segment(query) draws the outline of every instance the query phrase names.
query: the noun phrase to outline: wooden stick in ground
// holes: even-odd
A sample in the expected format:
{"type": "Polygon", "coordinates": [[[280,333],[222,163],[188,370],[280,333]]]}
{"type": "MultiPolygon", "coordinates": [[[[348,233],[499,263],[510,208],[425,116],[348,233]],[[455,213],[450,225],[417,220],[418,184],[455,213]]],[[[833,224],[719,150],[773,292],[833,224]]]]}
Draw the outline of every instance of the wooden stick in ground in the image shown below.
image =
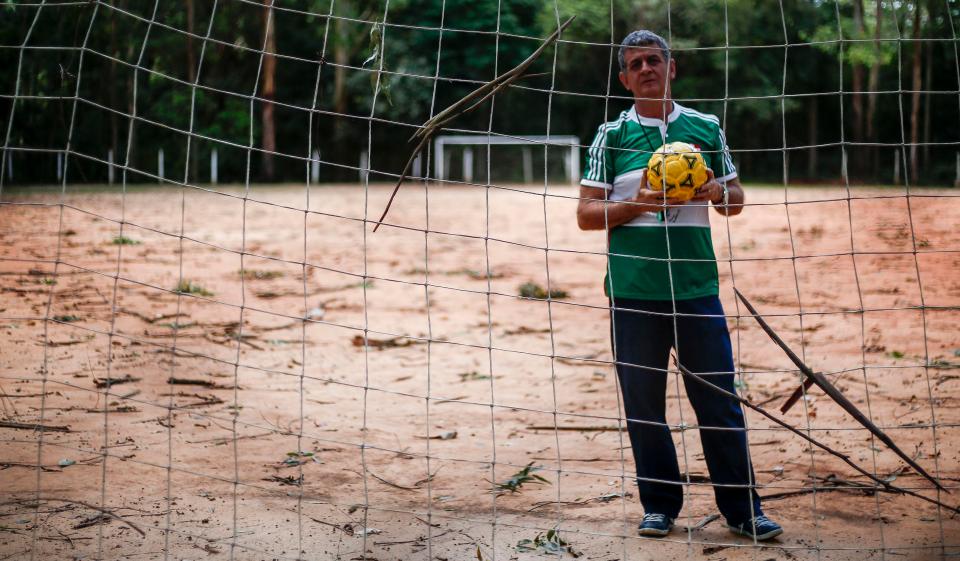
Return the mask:
{"type": "Polygon", "coordinates": [[[72,432],[70,428],[66,426],[60,426],[44,425],[33,423],[23,423],[11,421],[6,421],[0,420],[0,428],[7,428],[25,430],[45,431],[62,432],[72,432]]]}
{"type": "Polygon", "coordinates": [[[58,502],[79,505],[99,512],[103,515],[117,520],[133,529],[143,537],[146,537],[145,532],[132,522],[108,509],[85,502],[71,499],[47,497],[42,497],[38,499],[27,499],[7,501],[0,503],[0,506],[7,505],[13,505],[30,504],[38,501],[45,502],[58,502]]]}
{"type": "Polygon", "coordinates": [[[786,414],[789,410],[800,398],[807,391],[812,387],[813,383],[812,378],[805,378],[803,382],[789,397],[780,408],[781,413],[786,414]]]}
{"type": "Polygon", "coordinates": [[[747,299],[738,289],[733,290],[754,318],[773,341],[780,347],[807,378],[815,384],[855,419],[875,436],[883,442],[912,468],[942,491],[950,493],[939,481],[928,473],[918,464],[895,444],[891,438],[887,435],[860,411],[846,396],[821,374],[813,371],[795,354],[771,328],[747,299]]]}
{"type": "Polygon", "coordinates": [[[459,116],[475,109],[482,103],[495,95],[511,83],[522,77],[524,73],[543,52],[558,39],[561,33],[576,17],[572,16],[562,24],[529,57],[512,69],[481,86],[432,118],[425,122],[411,138],[411,140],[419,139],[419,143],[410,155],[385,207],[384,211],[372,229],[375,233],[388,213],[401,185],[408,175],[416,157],[436,132],[440,131],[443,126],[459,116]]]}
{"type": "Polygon", "coordinates": [[[799,436],[810,443],[838,458],[858,472],[880,485],[890,492],[909,495],[942,507],[952,512],[960,514],[960,507],[953,507],[913,491],[896,486],[878,477],[856,464],[847,456],[835,450],[775,417],[762,408],[737,395],[727,391],[709,382],[698,375],[691,372],[675,359],[675,363],[686,380],[691,380],[740,403],[769,419],[775,423],[799,436]]]}

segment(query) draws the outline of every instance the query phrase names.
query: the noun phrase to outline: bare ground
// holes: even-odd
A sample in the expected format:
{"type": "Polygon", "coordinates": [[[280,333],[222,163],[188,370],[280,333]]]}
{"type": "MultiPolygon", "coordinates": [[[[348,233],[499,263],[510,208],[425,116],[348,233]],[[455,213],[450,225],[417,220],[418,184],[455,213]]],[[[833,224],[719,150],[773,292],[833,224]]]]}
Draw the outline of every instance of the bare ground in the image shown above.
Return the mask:
{"type": "MultiPolygon", "coordinates": [[[[610,358],[606,305],[602,292],[604,237],[575,229],[573,188],[495,190],[406,185],[381,231],[373,233],[362,217],[380,215],[389,188],[313,187],[265,187],[214,192],[167,190],[68,192],[61,207],[59,194],[4,194],[0,212],[0,421],[0,539],[0,559],[478,559],[537,559],[545,551],[521,552],[517,543],[552,529],[587,559],[942,559],[960,554],[960,521],[920,499],[850,488],[868,481],[841,462],[749,411],[750,443],[761,495],[803,491],[764,504],[787,532],[763,548],[728,533],[721,520],[659,540],[639,539],[634,528],[642,512],[629,476],[633,469],[610,358]],[[549,482],[496,497],[489,482],[503,482],[531,461],[549,482]],[[517,298],[519,285],[529,281],[569,294],[553,302],[517,298]]],[[[960,334],[960,213],[950,191],[900,191],[838,188],[774,189],[747,189],[752,206],[734,220],[714,216],[714,236],[743,395],[773,411],[800,381],[794,368],[733,299],[733,285],[748,295],[790,345],[829,377],[906,451],[953,491],[960,477],[960,334]]],[[[869,470],[951,505],[957,494],[940,494],[817,390],[782,419],[836,448],[869,470]]],[[[668,389],[669,414],[690,494],[679,526],[693,526],[716,511],[692,413],[679,380],[668,389]]]]}

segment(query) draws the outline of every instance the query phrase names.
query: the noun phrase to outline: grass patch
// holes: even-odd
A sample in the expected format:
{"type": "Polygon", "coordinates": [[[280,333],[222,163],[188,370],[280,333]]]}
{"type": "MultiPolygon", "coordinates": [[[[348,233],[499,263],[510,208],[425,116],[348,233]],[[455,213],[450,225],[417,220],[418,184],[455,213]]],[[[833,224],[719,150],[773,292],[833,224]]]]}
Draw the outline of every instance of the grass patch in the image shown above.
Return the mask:
{"type": "Polygon", "coordinates": [[[112,239],[111,243],[114,245],[138,245],[142,243],[137,240],[122,235],[120,236],[116,236],[112,239]]]}
{"type": "Polygon", "coordinates": [[[180,323],[174,322],[167,322],[159,324],[160,326],[165,327],[171,329],[185,329],[196,325],[195,322],[180,323]]]}
{"type": "Polygon", "coordinates": [[[71,315],[57,315],[52,318],[56,321],[68,323],[78,321],[81,319],[79,316],[71,315]]]}
{"type": "Polygon", "coordinates": [[[202,286],[191,281],[185,279],[180,281],[173,291],[180,294],[186,294],[197,295],[207,297],[211,297],[215,294],[202,286]]]}
{"type": "Polygon", "coordinates": [[[564,299],[569,297],[568,292],[558,289],[553,289],[548,292],[541,286],[531,281],[521,284],[518,289],[521,297],[544,300],[542,299],[564,299]]]}
{"type": "Polygon", "coordinates": [[[244,269],[237,272],[244,280],[270,280],[283,277],[284,273],[282,271],[264,270],[244,269]]]}

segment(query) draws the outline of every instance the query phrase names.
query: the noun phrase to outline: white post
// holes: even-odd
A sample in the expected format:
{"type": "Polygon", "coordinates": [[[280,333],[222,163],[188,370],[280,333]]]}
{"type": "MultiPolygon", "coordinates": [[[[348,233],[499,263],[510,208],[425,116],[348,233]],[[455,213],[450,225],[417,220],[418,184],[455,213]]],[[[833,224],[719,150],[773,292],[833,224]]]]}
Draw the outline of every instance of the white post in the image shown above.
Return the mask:
{"type": "Polygon", "coordinates": [[[108,167],[108,184],[112,185],[114,182],[114,157],[112,149],[108,149],[107,159],[108,167]]]}
{"type": "Polygon", "coordinates": [[[474,156],[472,147],[465,147],[463,154],[462,166],[463,174],[463,180],[468,183],[473,183],[474,156]]]}
{"type": "Polygon", "coordinates": [[[450,165],[450,153],[444,150],[442,158],[442,165],[441,170],[444,174],[440,177],[437,179],[443,180],[447,180],[447,170],[450,165]]]}
{"type": "Polygon", "coordinates": [[[423,163],[422,159],[423,153],[419,152],[416,156],[412,165],[412,177],[419,179],[423,179],[422,167],[423,169],[423,163]]]}
{"type": "Polygon", "coordinates": [[[7,164],[8,178],[12,183],[13,177],[13,157],[12,159],[13,152],[8,150],[7,155],[7,164]]]}
{"type": "Polygon", "coordinates": [[[841,168],[842,178],[845,184],[849,182],[848,174],[848,167],[847,152],[845,148],[841,148],[841,168]]]}
{"type": "Polygon", "coordinates": [[[314,150],[312,156],[310,169],[310,173],[311,183],[316,183],[319,181],[320,171],[320,154],[319,150],[314,150]]]}
{"type": "Polygon", "coordinates": [[[440,139],[436,139],[434,143],[434,175],[436,180],[440,181],[444,179],[444,142],[440,139]]]}
{"type": "Polygon", "coordinates": [[[164,152],[162,148],[158,150],[158,183],[162,183],[164,179],[164,152]]]}
{"type": "Polygon", "coordinates": [[[368,167],[369,163],[367,151],[362,151],[360,156],[359,167],[359,181],[364,184],[368,179],[368,167]]]}
{"type": "Polygon", "coordinates": [[[57,179],[58,182],[62,180],[63,176],[63,153],[58,150],[57,155],[56,165],[57,179]]]}
{"type": "Polygon", "coordinates": [[[533,182],[533,175],[532,156],[531,149],[525,146],[522,150],[522,163],[524,179],[525,183],[529,184],[533,182]]]}
{"type": "Polygon", "coordinates": [[[213,148],[211,152],[210,159],[210,179],[212,184],[216,185],[218,182],[218,152],[216,148],[213,148]]]}
{"type": "Polygon", "coordinates": [[[900,152],[899,148],[895,150],[894,166],[893,183],[895,185],[900,185],[900,152]]]}
{"type": "Polygon", "coordinates": [[[580,178],[580,148],[578,142],[571,143],[569,169],[571,183],[575,185],[579,184],[580,178]]]}

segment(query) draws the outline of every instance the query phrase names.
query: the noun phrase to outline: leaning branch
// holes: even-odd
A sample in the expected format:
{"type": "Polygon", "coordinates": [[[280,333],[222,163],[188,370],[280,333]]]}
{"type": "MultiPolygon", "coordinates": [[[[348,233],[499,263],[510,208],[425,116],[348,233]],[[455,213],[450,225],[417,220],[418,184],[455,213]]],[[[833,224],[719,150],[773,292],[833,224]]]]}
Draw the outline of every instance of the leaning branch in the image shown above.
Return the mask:
{"type": "Polygon", "coordinates": [[[860,411],[846,396],[821,374],[813,371],[797,356],[771,328],[742,293],[734,288],[736,294],[770,338],[780,347],[807,378],[815,384],[855,419],[875,436],[883,442],[903,460],[939,489],[945,492],[950,492],[935,478],[927,472],[909,456],[896,445],[893,440],[860,411]]]}
{"type": "Polygon", "coordinates": [[[515,81],[523,77],[524,73],[543,52],[558,39],[561,33],[573,20],[576,16],[572,16],[562,24],[525,60],[515,67],[481,86],[452,105],[424,123],[409,140],[420,140],[407,161],[382,214],[373,229],[375,233],[388,213],[401,185],[410,172],[413,163],[416,157],[427,144],[433,136],[454,119],[475,109],[515,81]]]}
{"type": "Polygon", "coordinates": [[[888,481],[881,479],[858,465],[843,453],[835,450],[771,415],[764,409],[733,393],[727,391],[705,380],[698,375],[691,372],[685,367],[675,360],[677,366],[686,380],[691,380],[731,399],[735,400],[802,438],[817,447],[840,459],[856,471],[882,486],[886,490],[890,492],[909,495],[942,507],[960,515],[960,508],[947,505],[939,501],[910,490],[893,485],[888,481]]]}

